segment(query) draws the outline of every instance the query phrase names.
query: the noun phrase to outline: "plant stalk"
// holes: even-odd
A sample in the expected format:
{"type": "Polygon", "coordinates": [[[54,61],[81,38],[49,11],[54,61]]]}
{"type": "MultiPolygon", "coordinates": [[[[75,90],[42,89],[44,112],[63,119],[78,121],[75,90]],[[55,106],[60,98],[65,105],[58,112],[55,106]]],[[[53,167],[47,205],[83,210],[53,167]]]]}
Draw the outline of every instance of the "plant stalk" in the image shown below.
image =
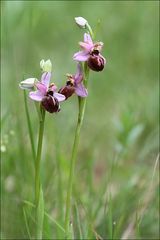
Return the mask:
{"type": "Polygon", "coordinates": [[[32,153],[34,161],[35,163],[36,155],[34,143],[33,134],[32,130],[30,117],[29,114],[28,106],[27,101],[26,90],[24,90],[24,97],[25,109],[27,120],[28,127],[30,140],[32,151],[32,153]]]}
{"type": "Polygon", "coordinates": [[[40,215],[41,215],[39,211],[41,211],[40,206],[39,208],[40,204],[41,206],[40,195],[43,195],[41,184],[40,175],[41,165],[40,167],[42,149],[43,135],[44,129],[45,111],[42,107],[41,110],[41,117],[39,120],[39,131],[38,144],[36,160],[35,165],[35,196],[36,214],[36,239],[42,239],[43,227],[43,216],[41,216],[41,219],[39,219],[40,215]],[[41,224],[38,223],[41,222],[41,224]]]}
{"type": "MultiPolygon", "coordinates": [[[[86,98],[78,97],[79,103],[79,110],[77,124],[75,132],[74,142],[72,150],[70,170],[69,176],[67,193],[66,206],[65,225],[65,238],[67,239],[69,238],[70,240],[70,233],[69,229],[70,225],[71,209],[71,202],[72,194],[73,180],[74,176],[75,164],[77,157],[78,148],[80,136],[80,132],[84,117],[85,108],[86,104],[86,98]]],[[[84,69],[84,73],[85,75],[84,84],[86,88],[87,86],[89,74],[89,69],[86,63],[85,62],[84,69]]]]}

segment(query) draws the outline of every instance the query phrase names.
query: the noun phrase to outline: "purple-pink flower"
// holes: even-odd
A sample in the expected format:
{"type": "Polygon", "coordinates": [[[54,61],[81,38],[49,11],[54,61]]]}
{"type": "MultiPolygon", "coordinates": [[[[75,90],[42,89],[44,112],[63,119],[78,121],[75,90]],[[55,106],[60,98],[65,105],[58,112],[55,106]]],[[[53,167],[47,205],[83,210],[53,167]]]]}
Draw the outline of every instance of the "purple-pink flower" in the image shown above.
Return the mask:
{"type": "Polygon", "coordinates": [[[77,71],[75,75],[67,74],[68,81],[67,79],[66,85],[59,90],[59,93],[63,94],[66,98],[66,99],[71,96],[72,96],[73,93],[76,93],[77,96],[83,97],[87,97],[88,93],[87,89],[84,87],[83,80],[83,73],[82,68],[79,62],[77,66],[77,71]]]}
{"type": "Polygon", "coordinates": [[[45,72],[42,74],[41,81],[38,81],[35,85],[37,89],[36,91],[33,91],[29,93],[29,96],[32,100],[41,102],[42,106],[46,109],[45,110],[51,113],[60,111],[60,107],[59,102],[60,102],[65,100],[65,96],[59,93],[55,92],[57,88],[55,85],[56,84],[50,84],[51,74],[50,72],[45,72]]]}
{"type": "Polygon", "coordinates": [[[84,36],[84,42],[79,42],[79,44],[82,49],[82,51],[80,51],[74,54],[73,59],[80,62],[84,62],[87,61],[88,65],[92,70],[97,71],[102,71],[106,62],[105,58],[100,54],[101,50],[102,50],[103,44],[104,43],[100,42],[93,43],[92,39],[90,35],[90,34],[85,33],[84,36]]]}

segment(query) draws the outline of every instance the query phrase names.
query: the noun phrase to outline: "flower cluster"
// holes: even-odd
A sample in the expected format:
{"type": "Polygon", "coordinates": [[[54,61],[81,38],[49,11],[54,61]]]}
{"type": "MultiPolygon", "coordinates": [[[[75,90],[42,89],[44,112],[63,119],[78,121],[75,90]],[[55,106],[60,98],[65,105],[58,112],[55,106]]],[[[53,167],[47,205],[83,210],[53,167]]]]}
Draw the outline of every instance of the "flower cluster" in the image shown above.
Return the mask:
{"type": "Polygon", "coordinates": [[[41,106],[50,113],[59,112],[60,110],[60,102],[66,100],[74,94],[80,97],[87,97],[88,92],[84,85],[84,79],[83,62],[86,62],[89,69],[97,72],[102,71],[106,62],[105,58],[101,55],[101,51],[103,46],[103,42],[93,42],[91,35],[92,32],[87,20],[81,17],[77,17],[75,20],[78,26],[89,31],[88,33],[84,33],[84,41],[79,43],[82,50],[78,52],[73,55],[73,60],[77,61],[77,71],[74,75],[70,74],[67,74],[67,79],[66,84],[57,91],[57,87],[54,83],[50,83],[52,65],[50,60],[45,61],[43,60],[40,61],[40,66],[43,72],[40,82],[37,78],[29,78],[21,82],[19,86],[23,89],[34,90],[36,91],[30,91],[29,96],[32,100],[36,101],[41,102],[41,106]]]}

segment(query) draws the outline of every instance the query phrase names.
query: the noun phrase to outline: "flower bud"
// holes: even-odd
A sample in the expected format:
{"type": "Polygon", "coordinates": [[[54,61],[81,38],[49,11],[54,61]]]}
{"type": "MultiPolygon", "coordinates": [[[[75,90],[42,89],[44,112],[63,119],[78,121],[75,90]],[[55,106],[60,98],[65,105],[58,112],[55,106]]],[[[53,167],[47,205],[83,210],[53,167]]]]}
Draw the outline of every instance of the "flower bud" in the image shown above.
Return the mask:
{"type": "Polygon", "coordinates": [[[41,103],[45,110],[51,113],[58,112],[60,111],[60,106],[58,100],[54,97],[50,96],[52,95],[48,95],[44,97],[43,98],[41,103]]]}
{"type": "Polygon", "coordinates": [[[19,87],[22,89],[32,90],[33,86],[34,88],[35,81],[39,81],[35,78],[29,78],[20,82],[19,87]]]}
{"type": "MultiPolygon", "coordinates": [[[[88,63],[89,68],[94,71],[97,71],[98,72],[103,70],[104,66],[106,61],[105,58],[98,53],[97,55],[97,53],[93,53],[89,58],[87,63],[88,63]]],[[[96,49],[95,51],[97,51],[96,49]]]]}
{"type": "Polygon", "coordinates": [[[85,28],[87,23],[88,23],[87,20],[82,17],[75,17],[76,24],[81,28],[85,28]]]}
{"type": "Polygon", "coordinates": [[[52,70],[52,64],[50,60],[49,59],[46,61],[45,62],[43,58],[40,62],[40,68],[41,68],[43,72],[51,72],[52,70]]]}

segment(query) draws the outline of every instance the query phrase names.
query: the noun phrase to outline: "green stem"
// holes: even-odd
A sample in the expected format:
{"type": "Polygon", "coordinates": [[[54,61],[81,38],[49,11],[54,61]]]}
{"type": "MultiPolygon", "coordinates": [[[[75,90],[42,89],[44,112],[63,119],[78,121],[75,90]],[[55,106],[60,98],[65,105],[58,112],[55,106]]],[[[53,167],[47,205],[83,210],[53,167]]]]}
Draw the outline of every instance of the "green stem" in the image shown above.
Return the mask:
{"type": "Polygon", "coordinates": [[[62,191],[63,193],[62,189],[63,189],[62,183],[61,166],[62,156],[61,158],[60,146],[58,136],[58,128],[56,123],[54,126],[55,137],[56,147],[56,153],[57,165],[58,179],[57,183],[58,185],[57,191],[58,191],[57,193],[58,199],[59,215],[59,219],[62,219],[63,213],[63,198],[62,191]]]}
{"type": "Polygon", "coordinates": [[[93,40],[94,38],[94,34],[90,25],[89,25],[87,22],[86,27],[90,34],[93,40]]]}
{"type": "MultiPolygon", "coordinates": [[[[79,109],[77,125],[76,127],[75,134],[74,142],[72,150],[71,161],[68,185],[67,193],[66,206],[65,225],[65,230],[66,238],[69,238],[69,228],[70,224],[71,206],[71,202],[72,190],[74,173],[75,165],[76,160],[80,136],[80,132],[83,121],[85,109],[86,103],[86,98],[83,98],[79,97],[79,109]]],[[[84,83],[86,87],[87,87],[89,72],[88,66],[85,63],[84,70],[85,76],[84,83]]]]}
{"type": "MultiPolygon", "coordinates": [[[[57,193],[58,199],[57,206],[58,212],[58,216],[57,216],[60,223],[62,223],[63,215],[63,192],[62,188],[63,190],[62,180],[61,165],[62,159],[60,150],[60,146],[58,136],[58,128],[56,123],[54,126],[55,137],[56,153],[56,158],[57,162],[56,160],[57,166],[57,178],[58,176],[57,183],[57,193]]],[[[57,239],[61,239],[62,237],[62,231],[60,231],[60,228],[57,228],[57,239]]]]}
{"type": "Polygon", "coordinates": [[[26,90],[24,90],[24,97],[25,109],[27,120],[28,127],[30,140],[32,151],[33,157],[35,162],[36,156],[36,155],[34,143],[32,130],[30,117],[29,114],[28,106],[27,101],[26,90]]]}
{"type": "Polygon", "coordinates": [[[38,144],[36,160],[35,165],[35,196],[36,214],[36,221],[37,225],[36,234],[37,239],[41,239],[42,237],[42,230],[44,229],[39,229],[39,218],[38,220],[39,213],[40,195],[41,188],[40,173],[40,165],[41,157],[42,147],[43,137],[44,127],[45,113],[44,109],[41,108],[41,118],[39,120],[39,131],[38,144]]]}

